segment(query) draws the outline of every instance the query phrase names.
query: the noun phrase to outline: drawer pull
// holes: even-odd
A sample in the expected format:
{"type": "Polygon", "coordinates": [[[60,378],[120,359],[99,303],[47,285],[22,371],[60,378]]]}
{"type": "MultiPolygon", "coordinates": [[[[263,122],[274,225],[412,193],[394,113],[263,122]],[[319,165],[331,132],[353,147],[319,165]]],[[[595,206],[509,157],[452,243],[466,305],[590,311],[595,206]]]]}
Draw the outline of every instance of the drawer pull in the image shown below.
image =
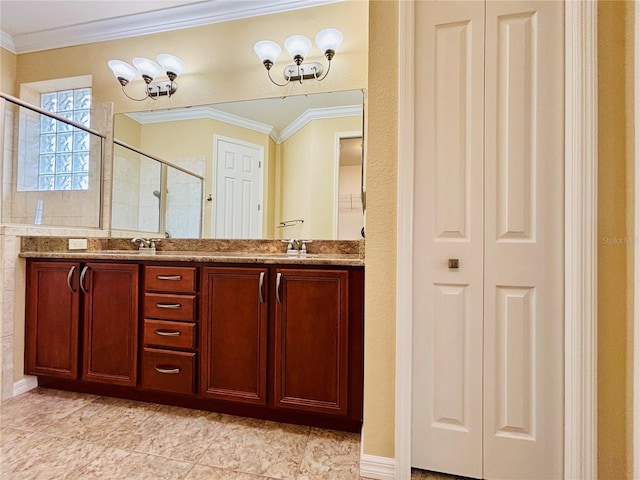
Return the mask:
{"type": "Polygon", "coordinates": [[[158,308],[167,309],[179,309],[181,308],[181,304],[170,304],[160,303],[156,303],[156,307],[158,308]]]}
{"type": "Polygon", "coordinates": [[[181,335],[181,332],[179,331],[169,331],[159,330],[155,330],[155,334],[160,336],[171,337],[176,337],[181,335]]]}
{"type": "Polygon", "coordinates": [[[178,281],[182,280],[182,276],[180,275],[164,276],[166,275],[157,275],[155,279],[162,280],[178,281]]]}
{"type": "Polygon", "coordinates": [[[164,374],[179,374],[181,369],[177,367],[173,368],[164,368],[160,366],[154,366],[155,370],[159,373],[164,374]]]}

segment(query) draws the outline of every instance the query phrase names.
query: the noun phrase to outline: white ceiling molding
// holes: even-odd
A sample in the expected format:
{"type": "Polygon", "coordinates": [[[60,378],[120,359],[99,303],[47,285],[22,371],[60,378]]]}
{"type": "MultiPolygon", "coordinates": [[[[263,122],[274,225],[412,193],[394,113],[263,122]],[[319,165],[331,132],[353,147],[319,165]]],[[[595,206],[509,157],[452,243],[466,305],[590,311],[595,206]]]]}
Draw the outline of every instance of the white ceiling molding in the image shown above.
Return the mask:
{"type": "Polygon", "coordinates": [[[277,143],[281,143],[283,142],[310,122],[314,120],[327,119],[354,116],[363,116],[363,105],[354,105],[352,106],[347,106],[311,109],[306,111],[295,120],[291,124],[285,128],[280,133],[277,143]]]}
{"type": "Polygon", "coordinates": [[[269,135],[279,145],[310,122],[314,120],[337,118],[363,115],[363,109],[362,105],[349,106],[332,107],[307,110],[279,133],[274,126],[217,110],[209,106],[193,107],[182,109],[128,113],[126,115],[141,124],[161,123],[165,122],[198,119],[213,119],[269,135]]]}
{"type": "Polygon", "coordinates": [[[235,115],[220,111],[208,106],[199,106],[173,110],[127,113],[126,115],[141,124],[160,123],[174,121],[201,119],[209,119],[216,120],[259,132],[259,133],[268,134],[272,137],[274,141],[278,142],[278,134],[274,127],[266,124],[235,115]]]}
{"type": "Polygon", "coordinates": [[[0,46],[5,49],[15,54],[17,53],[12,37],[8,34],[2,31],[0,31],[0,46]]]}
{"type": "Polygon", "coordinates": [[[41,31],[10,36],[3,32],[1,38],[3,47],[17,54],[21,54],[89,43],[105,41],[204,25],[245,18],[282,12],[337,2],[338,0],[209,0],[198,3],[183,5],[165,9],[73,25],[41,31]]]}

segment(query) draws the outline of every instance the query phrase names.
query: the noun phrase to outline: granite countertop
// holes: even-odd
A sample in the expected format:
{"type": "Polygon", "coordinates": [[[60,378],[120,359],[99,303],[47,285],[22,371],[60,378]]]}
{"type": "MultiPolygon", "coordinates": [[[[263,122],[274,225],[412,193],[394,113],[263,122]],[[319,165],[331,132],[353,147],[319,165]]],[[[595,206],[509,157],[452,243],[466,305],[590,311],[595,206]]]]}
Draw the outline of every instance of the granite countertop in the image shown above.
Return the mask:
{"type": "Polygon", "coordinates": [[[155,251],[133,249],[130,240],[122,239],[89,239],[87,249],[68,251],[68,238],[58,237],[24,237],[20,254],[21,258],[64,259],[80,260],[161,261],[203,263],[230,263],[308,265],[364,266],[363,241],[319,241],[309,245],[310,249],[309,253],[302,255],[288,255],[280,241],[200,240],[183,240],[161,241],[155,251]]]}

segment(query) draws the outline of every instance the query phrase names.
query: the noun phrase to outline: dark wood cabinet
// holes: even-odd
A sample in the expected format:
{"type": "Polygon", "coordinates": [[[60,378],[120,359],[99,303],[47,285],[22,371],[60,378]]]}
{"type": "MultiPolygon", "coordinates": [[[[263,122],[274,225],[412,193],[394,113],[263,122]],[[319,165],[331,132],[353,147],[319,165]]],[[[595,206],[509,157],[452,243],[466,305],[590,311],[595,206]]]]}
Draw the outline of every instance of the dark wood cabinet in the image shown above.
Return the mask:
{"type": "Polygon", "coordinates": [[[346,416],[348,404],[349,349],[348,272],[343,270],[310,270],[277,268],[275,272],[276,278],[276,297],[274,327],[274,402],[277,407],[346,416]]]}
{"type": "Polygon", "coordinates": [[[130,264],[83,263],[51,261],[31,261],[28,265],[27,278],[25,371],[29,374],[72,379],[76,379],[80,376],[85,380],[122,385],[135,385],[136,377],[138,298],[138,266],[130,264]],[[80,352],[84,352],[80,363],[80,352]],[[80,326],[83,331],[81,342],[80,326]]]}
{"type": "Polygon", "coordinates": [[[26,306],[25,373],[33,375],[43,375],[62,378],[76,379],[78,375],[80,294],[77,285],[80,268],[80,263],[62,262],[36,261],[30,263],[27,273],[26,306]]]}
{"type": "Polygon", "coordinates": [[[201,347],[202,356],[201,369],[201,395],[210,398],[261,405],[267,404],[267,288],[268,268],[236,268],[204,267],[202,274],[202,314],[201,347]]]}
{"type": "Polygon", "coordinates": [[[364,271],[363,267],[339,266],[252,264],[187,264],[182,262],[94,260],[77,262],[28,259],[27,267],[25,372],[37,376],[40,385],[215,411],[230,414],[358,432],[362,423],[363,369],[364,271]]]}
{"type": "Polygon", "coordinates": [[[84,301],[83,345],[84,349],[82,377],[86,380],[121,385],[136,386],[138,323],[138,265],[126,264],[86,263],[82,269],[80,287],[85,294],[84,301]]]}

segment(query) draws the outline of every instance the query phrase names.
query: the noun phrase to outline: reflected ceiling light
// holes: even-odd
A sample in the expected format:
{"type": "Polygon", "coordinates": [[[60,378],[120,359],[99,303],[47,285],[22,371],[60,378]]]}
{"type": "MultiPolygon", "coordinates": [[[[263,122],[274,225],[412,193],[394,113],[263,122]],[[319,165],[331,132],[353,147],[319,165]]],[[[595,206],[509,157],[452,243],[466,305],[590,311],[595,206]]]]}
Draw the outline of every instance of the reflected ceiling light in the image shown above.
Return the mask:
{"type": "Polygon", "coordinates": [[[125,62],[118,60],[111,60],[107,63],[114,75],[122,86],[123,93],[131,100],[142,101],[148,98],[156,99],[160,96],[171,96],[176,92],[177,88],[176,77],[181,74],[185,66],[184,62],[177,57],[167,54],[159,54],[157,58],[158,63],[146,58],[141,57],[137,57],[132,60],[133,66],[125,62]],[[145,90],[146,96],[142,98],[134,98],[127,94],[124,87],[133,80],[133,79],[139,73],[146,84],[145,90]],[[169,80],[165,80],[153,81],[163,70],[169,80]]]}
{"type": "Polygon", "coordinates": [[[322,76],[324,69],[322,64],[315,62],[303,63],[312,46],[311,40],[302,35],[293,35],[286,39],[284,45],[295,64],[287,66],[284,71],[285,83],[277,83],[271,76],[270,71],[282,51],[281,47],[277,43],[270,41],[260,41],[255,44],[254,50],[267,70],[269,79],[278,86],[285,86],[293,81],[302,81],[308,79],[313,79],[321,81],[328,75],[333,57],[343,42],[343,36],[341,32],[330,27],[318,33],[315,39],[316,44],[328,61],[326,72],[322,76]]]}

